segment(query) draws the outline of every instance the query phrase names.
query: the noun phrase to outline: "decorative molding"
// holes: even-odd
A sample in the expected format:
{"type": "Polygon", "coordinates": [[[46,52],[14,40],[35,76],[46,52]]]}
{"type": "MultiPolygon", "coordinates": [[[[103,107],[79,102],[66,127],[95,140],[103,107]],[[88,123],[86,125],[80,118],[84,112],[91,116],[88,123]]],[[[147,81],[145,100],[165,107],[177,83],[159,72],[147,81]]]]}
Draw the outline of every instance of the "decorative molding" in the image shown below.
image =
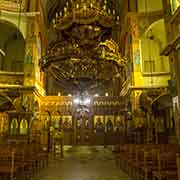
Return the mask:
{"type": "Polygon", "coordinates": [[[147,77],[154,76],[167,76],[171,75],[170,72],[159,72],[145,73],[143,71],[142,75],[143,73],[143,76],[147,77]]]}

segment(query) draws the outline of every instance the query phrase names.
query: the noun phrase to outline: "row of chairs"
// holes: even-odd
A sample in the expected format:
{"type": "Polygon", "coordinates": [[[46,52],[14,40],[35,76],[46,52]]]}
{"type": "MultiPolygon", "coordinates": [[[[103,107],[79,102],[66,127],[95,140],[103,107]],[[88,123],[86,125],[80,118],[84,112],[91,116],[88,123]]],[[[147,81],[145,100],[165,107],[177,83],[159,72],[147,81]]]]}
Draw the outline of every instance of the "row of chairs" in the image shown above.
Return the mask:
{"type": "Polygon", "coordinates": [[[116,161],[118,166],[132,177],[132,179],[141,180],[180,180],[180,177],[178,173],[180,170],[180,146],[171,144],[124,144],[126,145],[121,145],[119,148],[119,153],[117,153],[116,161]]]}
{"type": "Polygon", "coordinates": [[[22,145],[12,145],[0,146],[0,180],[26,180],[31,178],[35,175],[43,168],[48,165],[48,152],[42,149],[40,145],[34,144],[24,144],[22,145]]]}

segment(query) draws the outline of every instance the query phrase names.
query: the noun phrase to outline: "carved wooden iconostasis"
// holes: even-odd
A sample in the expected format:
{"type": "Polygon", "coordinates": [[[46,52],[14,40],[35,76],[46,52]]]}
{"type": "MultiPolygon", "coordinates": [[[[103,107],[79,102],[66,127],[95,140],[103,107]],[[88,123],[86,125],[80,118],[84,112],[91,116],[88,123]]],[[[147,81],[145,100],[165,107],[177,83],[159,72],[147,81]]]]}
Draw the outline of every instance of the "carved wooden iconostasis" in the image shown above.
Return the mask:
{"type": "Polygon", "coordinates": [[[42,138],[45,144],[48,140],[48,132],[50,131],[50,136],[51,142],[53,137],[53,133],[55,129],[63,129],[64,137],[64,144],[67,145],[109,145],[119,143],[119,137],[125,132],[126,128],[126,121],[125,117],[127,112],[125,99],[113,97],[109,97],[93,98],[91,104],[86,107],[82,106],[78,106],[73,103],[73,97],[61,97],[49,96],[41,99],[40,115],[43,126],[41,133],[42,135],[44,132],[44,138],[42,138]]]}
{"type": "Polygon", "coordinates": [[[5,135],[3,134],[7,134],[8,128],[8,114],[6,113],[0,113],[0,134],[5,135]]]}
{"type": "Polygon", "coordinates": [[[8,112],[9,121],[8,122],[8,131],[9,129],[8,136],[8,143],[12,143],[11,142],[15,143],[19,143],[21,142],[26,143],[30,142],[30,126],[32,115],[32,113],[22,112],[8,112]]]}

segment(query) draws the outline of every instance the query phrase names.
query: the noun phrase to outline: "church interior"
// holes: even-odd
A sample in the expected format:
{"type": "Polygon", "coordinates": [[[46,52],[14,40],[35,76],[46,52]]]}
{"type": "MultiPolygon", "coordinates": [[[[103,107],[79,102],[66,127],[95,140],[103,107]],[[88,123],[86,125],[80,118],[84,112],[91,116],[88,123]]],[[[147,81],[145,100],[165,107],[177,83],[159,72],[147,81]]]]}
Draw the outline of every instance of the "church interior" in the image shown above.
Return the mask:
{"type": "Polygon", "coordinates": [[[180,52],[180,0],[0,0],[0,180],[119,180],[180,180],[180,52]]]}

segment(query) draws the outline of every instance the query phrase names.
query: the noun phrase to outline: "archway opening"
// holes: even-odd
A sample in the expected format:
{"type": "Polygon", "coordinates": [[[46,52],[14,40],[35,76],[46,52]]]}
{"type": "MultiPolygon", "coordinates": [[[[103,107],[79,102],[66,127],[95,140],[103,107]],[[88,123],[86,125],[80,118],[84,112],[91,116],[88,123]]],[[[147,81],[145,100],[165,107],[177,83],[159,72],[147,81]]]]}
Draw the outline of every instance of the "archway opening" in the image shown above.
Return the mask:
{"type": "Polygon", "coordinates": [[[14,72],[23,72],[23,68],[25,53],[25,41],[22,34],[16,26],[6,21],[0,21],[0,30],[1,28],[0,35],[0,40],[1,38],[0,45],[0,69],[1,71],[14,72]]]}

